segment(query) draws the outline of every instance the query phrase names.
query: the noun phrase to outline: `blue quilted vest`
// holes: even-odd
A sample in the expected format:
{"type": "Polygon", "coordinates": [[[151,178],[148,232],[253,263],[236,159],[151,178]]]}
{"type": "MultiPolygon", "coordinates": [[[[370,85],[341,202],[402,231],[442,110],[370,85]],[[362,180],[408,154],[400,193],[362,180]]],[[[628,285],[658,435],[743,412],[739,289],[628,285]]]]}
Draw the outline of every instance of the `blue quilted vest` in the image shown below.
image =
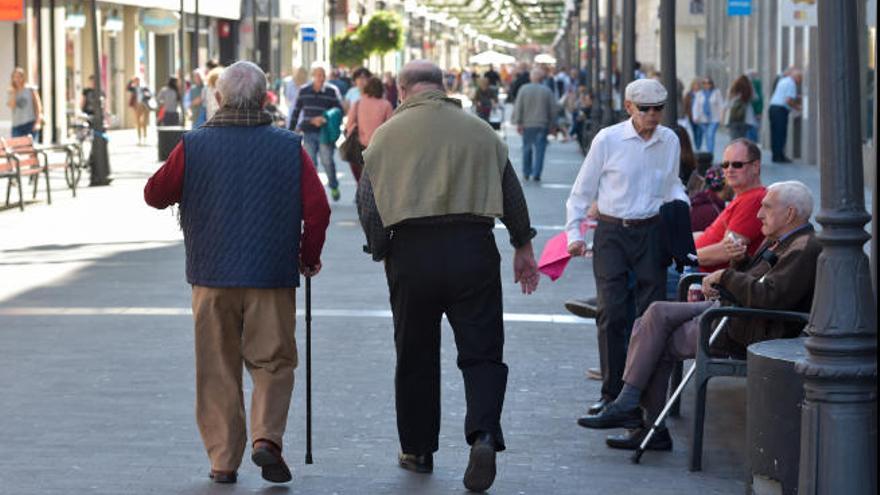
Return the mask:
{"type": "Polygon", "coordinates": [[[180,209],[181,225],[185,239],[187,280],[190,284],[213,287],[235,287],[268,288],[299,287],[298,265],[302,215],[301,188],[300,137],[286,130],[264,125],[253,127],[207,127],[187,133],[183,137],[185,156],[185,177],[180,209]]]}

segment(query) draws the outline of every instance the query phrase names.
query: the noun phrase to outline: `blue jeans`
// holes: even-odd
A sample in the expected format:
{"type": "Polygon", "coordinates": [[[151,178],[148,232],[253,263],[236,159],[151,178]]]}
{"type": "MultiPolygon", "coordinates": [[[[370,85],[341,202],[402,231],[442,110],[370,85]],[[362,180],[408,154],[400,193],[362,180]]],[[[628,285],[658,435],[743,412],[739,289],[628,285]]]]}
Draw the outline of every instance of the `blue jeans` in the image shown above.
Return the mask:
{"type": "Polygon", "coordinates": [[[691,126],[693,134],[694,139],[693,146],[693,151],[698,151],[701,147],[703,140],[703,133],[700,124],[691,121],[691,126]]]}
{"type": "Polygon", "coordinates": [[[17,126],[13,126],[11,131],[11,137],[25,137],[32,134],[34,142],[40,141],[41,131],[33,131],[34,121],[32,121],[17,126]]]}
{"type": "Polygon", "coordinates": [[[523,175],[526,179],[530,176],[540,179],[543,168],[544,157],[547,144],[547,137],[548,129],[545,127],[528,127],[523,130],[523,175]],[[534,154],[534,163],[533,160],[533,152],[534,154]]]}
{"type": "Polygon", "coordinates": [[[746,134],[746,138],[753,142],[757,143],[758,141],[760,127],[757,125],[749,125],[746,134]]]}
{"type": "Polygon", "coordinates": [[[785,158],[785,148],[787,136],[789,109],[780,105],[771,105],[769,108],[769,113],[771,140],[772,159],[774,162],[783,161],[785,158]]]}
{"type": "Polygon", "coordinates": [[[715,136],[719,125],[716,121],[715,123],[703,123],[699,124],[701,132],[704,137],[706,141],[707,148],[707,152],[714,156],[715,144],[715,136]]]}
{"type": "Polygon", "coordinates": [[[319,158],[328,178],[328,185],[330,189],[337,189],[339,184],[336,175],[336,170],[333,156],[335,148],[333,144],[324,144],[320,142],[320,132],[305,132],[303,135],[303,145],[307,153],[312,160],[317,169],[319,158]]]}

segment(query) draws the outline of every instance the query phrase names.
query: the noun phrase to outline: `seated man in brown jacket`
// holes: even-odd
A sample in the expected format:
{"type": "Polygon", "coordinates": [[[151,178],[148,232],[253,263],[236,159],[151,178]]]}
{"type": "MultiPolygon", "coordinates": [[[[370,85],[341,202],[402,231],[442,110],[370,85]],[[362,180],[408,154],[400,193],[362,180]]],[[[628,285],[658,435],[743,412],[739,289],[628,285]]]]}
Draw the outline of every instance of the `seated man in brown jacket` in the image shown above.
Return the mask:
{"type": "MultiPolygon", "coordinates": [[[[769,186],[757,215],[761,222],[765,241],[753,257],[749,258],[743,253],[732,261],[730,268],[715,271],[704,278],[702,291],[710,299],[718,299],[718,286],[727,290],[743,307],[809,312],[812,300],[817,260],[821,249],[809,220],[812,212],[813,200],[810,190],[799,181],[786,181],[769,186]]],[[[630,430],[626,435],[608,437],[606,443],[612,448],[635,449],[646,433],[640,403],[649,420],[656,418],[665,403],[670,374],[675,362],[695,357],[699,334],[699,320],[703,312],[720,303],[711,300],[702,302],[654,302],[634,325],[623,378],[624,386],[617,399],[599,413],[580,418],[577,424],[588,428],[605,429],[622,427],[630,430]]],[[[713,351],[743,359],[747,345],[764,340],[797,336],[803,328],[763,321],[732,320],[724,332],[720,333],[713,344],[713,351]]],[[[672,450],[672,440],[666,428],[660,428],[646,447],[653,450],[672,450]]]]}

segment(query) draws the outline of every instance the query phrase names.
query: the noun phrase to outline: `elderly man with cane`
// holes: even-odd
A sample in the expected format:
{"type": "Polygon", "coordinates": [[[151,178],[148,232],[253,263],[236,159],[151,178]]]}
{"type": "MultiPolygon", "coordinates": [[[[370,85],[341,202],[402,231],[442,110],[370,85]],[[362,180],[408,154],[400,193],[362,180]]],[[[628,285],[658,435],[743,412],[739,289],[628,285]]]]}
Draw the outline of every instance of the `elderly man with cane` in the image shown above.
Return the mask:
{"type": "Polygon", "coordinates": [[[247,442],[241,366],[246,366],[253,381],[251,416],[252,461],[261,467],[263,479],[277,483],[291,481],[291,473],[281,454],[297,360],[295,338],[295,290],[299,285],[299,275],[314,276],[321,270],[320,256],[331,213],[321,183],[299,136],[272,126],[272,115],[264,110],[267,96],[267,77],[257,65],[242,60],[225,69],[217,84],[220,110],[199,129],[185,134],[162,167],[148,181],[144,193],[147,204],[161,209],[178,202],[185,245],[187,281],[192,285],[192,301],[195,329],[196,389],[196,419],[211,465],[210,478],[219,483],[234,483],[247,442]]]}
{"type": "MultiPolygon", "coordinates": [[[[817,261],[821,248],[809,221],[813,205],[812,195],[805,185],[796,181],[770,184],[757,215],[766,241],[752,258],[746,255],[747,246],[731,239],[726,242],[726,248],[731,254],[731,267],[712,272],[703,279],[703,293],[714,300],[723,291],[745,307],[807,312],[811,308],[817,261]]],[[[664,405],[671,371],[675,362],[695,357],[700,317],[704,311],[718,304],[714,301],[698,302],[654,302],[635,324],[623,376],[624,386],[617,399],[597,414],[583,418],[578,422],[583,427],[601,429],[621,427],[631,429],[627,435],[608,437],[608,447],[633,450],[638,448],[647,432],[643,425],[642,404],[651,422],[656,419],[664,405]]],[[[773,323],[751,320],[735,320],[718,333],[712,343],[712,351],[743,359],[748,345],[764,340],[796,336],[803,330],[799,324],[777,322],[773,323]]],[[[672,450],[672,438],[660,420],[655,432],[644,448],[651,450],[672,450]]]]}
{"type": "Polygon", "coordinates": [[[401,450],[398,461],[402,468],[421,473],[433,472],[433,452],[437,451],[440,425],[440,322],[445,313],[453,329],[458,350],[458,366],[464,378],[466,403],[465,437],[472,450],[463,480],[466,489],[483,492],[493,484],[496,472],[496,452],[505,448],[500,421],[508,370],[502,359],[504,339],[500,260],[493,234],[494,218],[506,224],[514,250],[514,279],[527,295],[536,289],[539,277],[531,243],[534,234],[522,190],[507,155],[507,148],[487,123],[462,110],[459,101],[447,97],[443,90],[443,73],[429,61],[412,61],[405,66],[398,79],[402,103],[392,118],[378,129],[365,153],[366,167],[358,188],[358,210],[373,260],[384,260],[393,314],[397,362],[395,382],[397,421],[401,450]]]}

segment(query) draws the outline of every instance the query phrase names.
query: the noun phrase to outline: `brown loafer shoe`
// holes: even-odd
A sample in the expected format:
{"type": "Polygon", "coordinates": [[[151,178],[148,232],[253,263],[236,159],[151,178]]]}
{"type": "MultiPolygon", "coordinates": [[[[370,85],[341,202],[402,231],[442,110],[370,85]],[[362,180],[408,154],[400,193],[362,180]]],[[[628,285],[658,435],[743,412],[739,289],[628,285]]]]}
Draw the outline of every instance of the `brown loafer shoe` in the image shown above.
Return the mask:
{"type": "Polygon", "coordinates": [[[216,483],[225,484],[232,484],[237,482],[237,471],[226,471],[214,470],[212,469],[208,477],[216,483]]]}
{"type": "Polygon", "coordinates": [[[260,439],[253,443],[252,461],[262,469],[262,478],[268,481],[276,483],[284,483],[292,480],[292,473],[281,455],[281,448],[271,441],[260,439]]]}

